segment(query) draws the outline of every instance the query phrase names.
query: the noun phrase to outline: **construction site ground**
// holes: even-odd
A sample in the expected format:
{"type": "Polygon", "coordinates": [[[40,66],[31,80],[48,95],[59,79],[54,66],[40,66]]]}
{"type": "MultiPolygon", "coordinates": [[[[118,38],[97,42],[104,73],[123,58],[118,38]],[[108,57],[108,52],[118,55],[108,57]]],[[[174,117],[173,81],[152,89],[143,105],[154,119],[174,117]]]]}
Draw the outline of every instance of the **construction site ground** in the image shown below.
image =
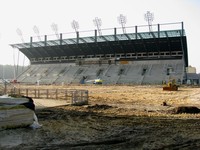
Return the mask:
{"type": "Polygon", "coordinates": [[[72,106],[64,100],[40,99],[33,99],[36,106],[36,114],[42,127],[37,129],[33,129],[29,127],[3,130],[0,131],[0,149],[31,149],[45,149],[71,149],[75,150],[82,149],[146,149],[200,149],[200,112],[196,110],[188,112],[183,110],[179,111],[181,107],[191,107],[200,108],[200,87],[192,87],[180,86],[178,91],[163,91],[162,86],[152,86],[148,85],[144,86],[139,86],[115,85],[111,86],[105,85],[78,85],[54,86],[51,85],[47,86],[39,86],[36,88],[84,89],[89,91],[89,101],[88,105],[80,106],[72,106]]]}

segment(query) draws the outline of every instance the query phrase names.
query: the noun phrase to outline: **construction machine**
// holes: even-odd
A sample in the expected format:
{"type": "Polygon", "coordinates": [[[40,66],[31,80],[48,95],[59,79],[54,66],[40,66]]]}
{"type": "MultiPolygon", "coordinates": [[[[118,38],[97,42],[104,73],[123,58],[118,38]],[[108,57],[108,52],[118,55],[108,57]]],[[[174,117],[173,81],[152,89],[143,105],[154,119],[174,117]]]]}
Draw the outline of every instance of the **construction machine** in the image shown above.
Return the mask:
{"type": "Polygon", "coordinates": [[[94,84],[102,84],[103,83],[103,79],[102,81],[99,77],[98,79],[95,79],[93,83],[94,84]]]}
{"type": "Polygon", "coordinates": [[[168,91],[177,91],[178,89],[178,85],[176,83],[175,79],[170,79],[167,84],[166,81],[163,85],[163,90],[168,91]]]}
{"type": "Polygon", "coordinates": [[[102,84],[103,82],[103,80],[99,78],[95,79],[86,81],[86,83],[88,83],[92,82],[94,84],[102,84]]]}

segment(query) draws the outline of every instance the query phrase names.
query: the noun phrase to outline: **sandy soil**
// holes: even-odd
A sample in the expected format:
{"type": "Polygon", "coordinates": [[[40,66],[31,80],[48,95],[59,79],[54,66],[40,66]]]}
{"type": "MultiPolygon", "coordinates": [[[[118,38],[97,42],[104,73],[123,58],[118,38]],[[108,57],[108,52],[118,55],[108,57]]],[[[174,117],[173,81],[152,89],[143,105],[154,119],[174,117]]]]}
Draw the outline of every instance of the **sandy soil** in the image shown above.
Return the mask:
{"type": "MultiPolygon", "coordinates": [[[[200,113],[190,113],[176,114],[174,110],[179,106],[194,106],[200,109],[200,88],[180,87],[178,91],[175,92],[163,91],[161,86],[92,86],[71,86],[57,87],[55,88],[78,89],[89,89],[89,105],[81,106],[71,106],[69,105],[38,109],[36,111],[39,121],[43,126],[38,129],[24,128],[1,130],[0,133],[0,149],[124,149],[200,149],[200,113]],[[163,102],[166,102],[167,106],[163,106],[163,102]]],[[[51,89],[56,87],[51,86],[47,86],[51,89]]],[[[48,88],[46,87],[39,87],[42,88],[48,88]]]]}

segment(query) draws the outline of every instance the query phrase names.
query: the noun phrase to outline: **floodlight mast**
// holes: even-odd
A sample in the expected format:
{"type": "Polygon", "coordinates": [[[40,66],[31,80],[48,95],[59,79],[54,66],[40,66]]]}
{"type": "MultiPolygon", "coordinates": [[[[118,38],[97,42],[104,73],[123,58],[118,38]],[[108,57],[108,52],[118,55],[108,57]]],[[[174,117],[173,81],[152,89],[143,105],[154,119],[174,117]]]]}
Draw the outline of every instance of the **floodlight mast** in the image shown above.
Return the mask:
{"type": "Polygon", "coordinates": [[[39,34],[39,30],[37,26],[35,25],[33,28],[34,33],[37,35],[39,41],[42,41],[40,35],[39,34]]]}
{"type": "Polygon", "coordinates": [[[52,29],[55,33],[57,37],[58,40],[59,38],[58,29],[58,25],[54,23],[52,23],[51,27],[52,29]]]}
{"type": "Polygon", "coordinates": [[[24,44],[24,39],[22,33],[22,32],[18,27],[16,31],[17,33],[20,37],[21,40],[24,44]]]}
{"type": "Polygon", "coordinates": [[[102,22],[100,18],[96,17],[93,21],[95,26],[97,27],[98,32],[100,36],[102,35],[101,28],[100,28],[102,24],[102,22]]]}
{"type": "MultiPolygon", "coordinates": [[[[17,68],[15,68],[16,67],[15,64],[15,60],[13,57],[14,61],[14,66],[15,70],[14,68],[14,79],[16,79],[16,77],[18,74],[19,60],[20,55],[20,51],[18,51],[17,62],[17,68]]],[[[16,31],[18,35],[19,35],[22,42],[25,43],[22,32],[18,27],[16,31]]],[[[23,66],[22,71],[24,68],[25,56],[24,54],[23,62],[23,66]]],[[[14,58],[14,53],[13,56],[14,58]]]]}
{"type": "Polygon", "coordinates": [[[76,31],[74,32],[78,32],[79,27],[79,23],[77,21],[73,20],[71,24],[72,28],[76,31]]]}
{"type": "Polygon", "coordinates": [[[121,23],[123,33],[126,33],[125,25],[127,21],[126,16],[123,15],[123,14],[120,14],[119,18],[118,16],[118,21],[120,25],[121,23]]]}
{"type": "Polygon", "coordinates": [[[148,22],[149,30],[150,33],[152,30],[152,23],[154,19],[154,14],[152,13],[149,12],[151,11],[146,11],[148,12],[144,15],[144,19],[148,22]]]}

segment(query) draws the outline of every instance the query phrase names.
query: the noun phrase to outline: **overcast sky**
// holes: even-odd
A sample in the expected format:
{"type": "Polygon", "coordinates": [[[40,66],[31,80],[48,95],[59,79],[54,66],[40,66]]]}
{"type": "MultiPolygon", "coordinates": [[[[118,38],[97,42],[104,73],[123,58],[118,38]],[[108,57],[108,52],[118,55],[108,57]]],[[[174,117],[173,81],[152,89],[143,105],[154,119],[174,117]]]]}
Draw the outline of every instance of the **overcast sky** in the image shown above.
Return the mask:
{"type": "MultiPolygon", "coordinates": [[[[144,14],[148,11],[154,13],[154,20],[152,24],[178,22],[184,22],[184,27],[186,32],[189,58],[189,65],[197,68],[197,72],[200,72],[200,18],[200,0],[97,0],[27,0],[0,0],[0,64],[9,64],[13,65],[15,59],[15,64],[17,64],[18,57],[18,53],[17,49],[13,49],[9,44],[21,43],[21,39],[16,30],[19,28],[22,32],[22,36],[25,41],[29,43],[30,36],[36,36],[32,28],[36,25],[38,27],[40,35],[51,34],[55,34],[51,27],[52,23],[56,23],[58,26],[58,33],[65,33],[74,31],[70,24],[74,20],[78,21],[79,25],[79,30],[91,30],[95,29],[93,22],[94,17],[101,18],[102,22],[101,28],[112,28],[120,26],[116,18],[122,13],[127,19],[126,27],[127,26],[143,25],[148,23],[144,19],[144,14]]],[[[23,64],[24,57],[22,53],[19,56],[20,64],[23,64]]],[[[27,58],[25,62],[25,64],[28,64],[27,58]]]]}

